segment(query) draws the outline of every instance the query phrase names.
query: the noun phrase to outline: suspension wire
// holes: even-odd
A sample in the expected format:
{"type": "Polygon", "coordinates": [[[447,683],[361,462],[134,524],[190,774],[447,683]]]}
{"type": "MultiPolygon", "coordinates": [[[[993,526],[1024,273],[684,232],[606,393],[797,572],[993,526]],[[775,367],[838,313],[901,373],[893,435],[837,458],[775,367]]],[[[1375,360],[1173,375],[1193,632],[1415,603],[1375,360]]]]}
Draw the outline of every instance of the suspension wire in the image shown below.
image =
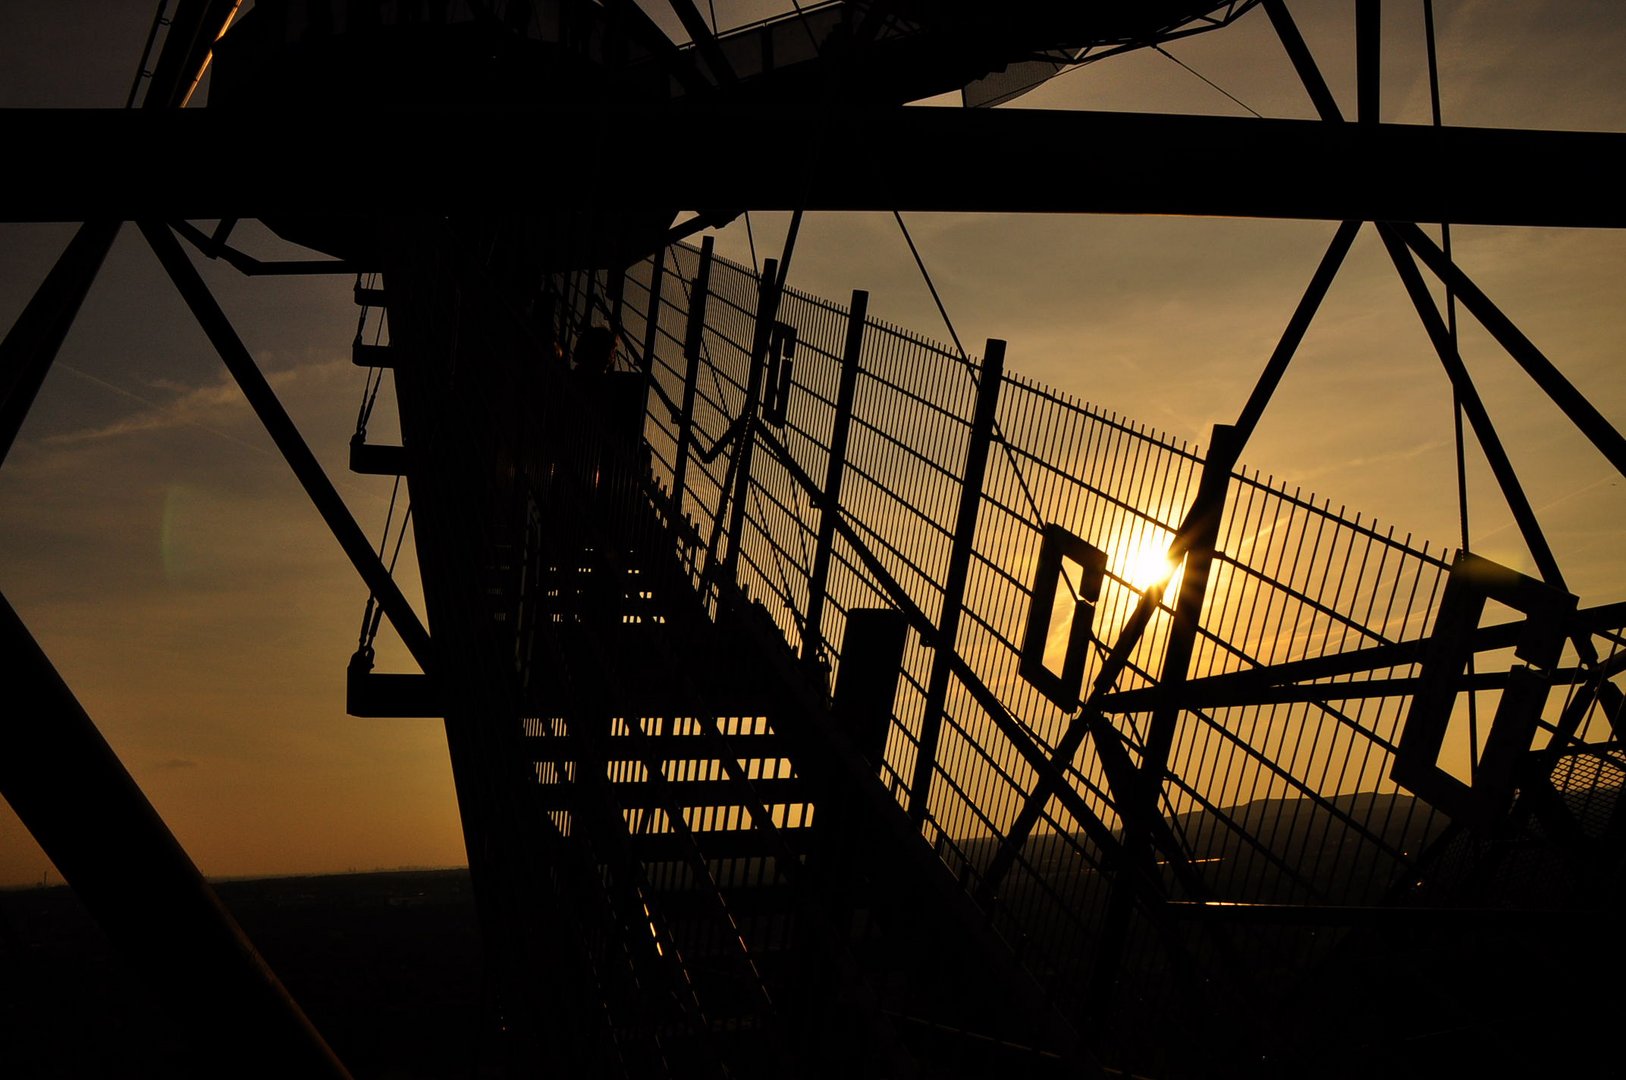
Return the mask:
{"type": "Polygon", "coordinates": [[[1164,49],[1161,44],[1153,42],[1152,46],[1153,50],[1171,61],[1197,78],[1257,118],[1263,118],[1261,114],[1246,103],[1186,63],[1164,49]]]}
{"type": "Polygon", "coordinates": [[[148,78],[152,75],[145,65],[151,56],[152,49],[161,26],[170,25],[170,20],[164,18],[169,0],[159,0],[157,7],[129,93],[124,108],[129,110],[135,106],[142,79],[148,78]]]}
{"type": "MultiPolygon", "coordinates": [[[[372,637],[376,632],[377,621],[376,616],[382,614],[382,605],[375,606],[375,595],[369,591],[363,614],[358,642],[358,646],[364,648],[370,646],[372,637]],[[375,628],[369,633],[369,624],[375,628]]],[[[400,485],[401,477],[397,475],[394,481],[384,524],[379,541],[377,554],[381,562],[387,542],[400,485]]],[[[389,569],[393,572],[393,559],[389,569]]]]}
{"type": "Polygon", "coordinates": [[[807,14],[797,0],[791,0],[792,6],[798,18],[798,22],[802,27],[816,56],[822,57],[822,50],[807,21],[807,14]]]}
{"type": "MultiPolygon", "coordinates": [[[[392,577],[400,554],[411,517],[411,507],[409,504],[403,515],[392,554],[387,569],[388,574],[392,577]]],[[[371,648],[376,638],[384,612],[382,605],[377,605],[373,611],[371,621],[366,634],[366,647],[371,648]]],[[[382,544],[379,556],[382,558],[382,544]]]]}
{"type": "MultiPolygon", "coordinates": [[[[1455,423],[1455,444],[1461,550],[1470,552],[1469,518],[1462,406],[1460,396],[1453,388],[1453,400],[1455,423]]],[[[1433,127],[1441,127],[1442,117],[1435,25],[1432,0],[1423,0],[1432,120],[1433,127]]],[[[1447,326],[1453,349],[1457,348],[1459,342],[1456,293],[1448,280],[1444,285],[1445,289],[1447,326]]],[[[1450,224],[1441,222],[1442,250],[1448,262],[1453,257],[1450,224]]]]}
{"type": "Polygon", "coordinates": [[[760,277],[760,267],[754,241],[754,237],[749,210],[745,210],[743,215],[746,229],[752,264],[753,274],[760,277]]]}
{"type": "MultiPolygon", "coordinates": [[[[364,437],[384,378],[384,369],[375,365],[369,367],[358,411],[355,433],[364,437]]],[[[354,341],[359,344],[364,342],[366,318],[370,308],[363,307],[359,316],[357,330],[354,341]]],[[[380,343],[388,309],[382,309],[374,331],[373,346],[380,343]]],[[[377,274],[369,274],[367,278],[369,287],[376,283],[377,274]]],[[[359,272],[355,283],[360,287],[364,276],[359,272]]]]}
{"type": "MultiPolygon", "coordinates": [[[[1463,405],[1460,393],[1453,383],[1452,396],[1455,462],[1461,552],[1471,552],[1463,405]]],[[[1432,0],[1423,0],[1423,7],[1432,125],[1437,128],[1442,126],[1442,116],[1435,23],[1432,0]]],[[[1480,747],[1476,689],[1467,691],[1469,750],[1469,776],[1471,784],[1477,777],[1480,747]]],[[[1460,357],[1458,322],[1455,290],[1449,281],[1445,281],[1446,320],[1451,349],[1460,357]]],[[[1452,259],[1450,223],[1441,222],[1442,250],[1448,262],[1452,259]]],[[[1472,679],[1475,673],[1475,656],[1471,651],[1467,660],[1468,678],[1472,679]]]]}
{"type": "Polygon", "coordinates": [[[893,216],[901,231],[916,264],[962,361],[969,367],[970,361],[923,260],[900,213],[894,209],[893,216]]]}
{"type": "MultiPolygon", "coordinates": [[[[972,366],[968,355],[962,344],[924,262],[900,213],[894,209],[893,215],[902,232],[911,253],[943,321],[974,386],[978,385],[979,376],[972,366]]],[[[1025,499],[1034,522],[1042,526],[1045,520],[1020,466],[996,418],[993,427],[994,441],[1001,449],[1025,499]]],[[[1062,576],[1075,601],[1082,599],[1082,581],[1076,587],[1064,564],[1062,576]]]]}

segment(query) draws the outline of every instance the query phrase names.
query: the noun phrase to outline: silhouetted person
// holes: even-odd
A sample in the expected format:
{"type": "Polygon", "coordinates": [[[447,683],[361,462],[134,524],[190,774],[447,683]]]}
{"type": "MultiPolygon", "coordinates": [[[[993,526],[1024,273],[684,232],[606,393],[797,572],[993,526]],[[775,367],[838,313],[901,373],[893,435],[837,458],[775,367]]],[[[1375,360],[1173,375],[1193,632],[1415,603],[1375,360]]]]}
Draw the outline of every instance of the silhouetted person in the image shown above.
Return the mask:
{"type": "Polygon", "coordinates": [[[609,328],[601,325],[592,325],[582,332],[575,346],[574,355],[577,370],[590,374],[604,374],[612,369],[616,351],[616,337],[609,328]]]}

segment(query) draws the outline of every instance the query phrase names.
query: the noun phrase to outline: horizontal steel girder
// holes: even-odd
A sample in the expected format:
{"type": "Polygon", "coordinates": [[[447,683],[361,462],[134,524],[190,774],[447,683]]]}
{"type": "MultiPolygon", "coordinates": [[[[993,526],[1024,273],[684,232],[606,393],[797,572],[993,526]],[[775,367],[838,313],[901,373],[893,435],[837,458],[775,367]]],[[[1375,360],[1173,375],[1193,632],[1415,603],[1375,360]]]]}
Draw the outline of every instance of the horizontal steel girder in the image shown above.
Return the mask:
{"type": "Polygon", "coordinates": [[[1626,226],[1618,179],[1626,170],[1626,134],[1330,123],[1319,121],[1009,109],[881,108],[828,111],[748,106],[552,106],[533,108],[236,113],[222,111],[0,110],[0,142],[22,166],[10,172],[0,214],[4,221],[447,214],[515,210],[554,213],[643,207],[1151,214],[1594,227],[1626,226]]]}

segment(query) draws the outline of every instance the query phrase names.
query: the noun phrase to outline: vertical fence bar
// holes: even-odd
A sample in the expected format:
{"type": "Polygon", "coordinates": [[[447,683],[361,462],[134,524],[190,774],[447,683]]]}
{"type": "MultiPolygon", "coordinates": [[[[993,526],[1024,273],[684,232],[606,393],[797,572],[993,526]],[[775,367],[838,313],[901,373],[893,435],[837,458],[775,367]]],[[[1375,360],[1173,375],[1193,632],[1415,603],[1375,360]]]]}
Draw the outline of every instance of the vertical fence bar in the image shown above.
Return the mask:
{"type": "Polygon", "coordinates": [[[1003,381],[1005,341],[988,339],[979,377],[976,400],[963,473],[954,534],[944,586],[943,601],[930,674],[912,783],[909,810],[911,821],[917,826],[925,820],[938,741],[969,566],[1000,387],[1003,381]]]}
{"type": "Polygon", "coordinates": [[[1180,711],[1180,689],[1185,684],[1197,634],[1232,469],[1238,452],[1236,427],[1215,424],[1195,499],[1197,508],[1168,643],[1158,683],[1167,693],[1154,711],[1141,767],[1150,791],[1155,792],[1163,778],[1180,711]]]}
{"type": "Polygon", "coordinates": [[[683,499],[688,461],[692,440],[692,424],[700,358],[702,349],[706,301],[714,245],[712,236],[703,239],[696,277],[690,291],[689,308],[684,347],[686,366],[678,438],[674,458],[674,476],[672,490],[671,524],[678,528],[683,518],[683,499]]]}
{"type": "MultiPolygon", "coordinates": [[[[1161,824],[1159,798],[1168,774],[1167,762],[1182,707],[1181,690],[1186,683],[1206,594],[1232,468],[1240,448],[1237,427],[1215,424],[1192,508],[1184,569],[1158,681],[1165,694],[1153,711],[1138,773],[1124,774],[1114,790],[1124,828],[1123,855],[1115,871],[1096,968],[1092,975],[1094,1006],[1104,1008],[1122,965],[1135,901],[1154,874],[1150,865],[1154,822],[1161,824]]],[[[1193,869],[1170,850],[1166,856],[1191,887],[1193,869]]]]}
{"type": "Polygon", "coordinates": [[[820,514],[820,521],[809,585],[808,609],[803,638],[802,660],[811,670],[819,665],[823,656],[822,619],[837,517],[840,513],[840,496],[867,313],[868,292],[856,289],[852,295],[834,418],[828,453],[828,463],[820,514]]]}
{"type": "Polygon", "coordinates": [[[653,376],[655,354],[659,337],[659,322],[661,307],[663,282],[667,249],[663,247],[656,249],[653,258],[646,322],[641,358],[646,384],[653,376]]]}
{"type": "Polygon", "coordinates": [[[746,501],[749,493],[751,459],[756,439],[756,414],[760,400],[767,350],[778,304],[777,260],[765,259],[759,281],[758,306],[746,391],[740,414],[737,442],[734,448],[734,484],[722,578],[729,585],[735,584],[740,545],[743,539],[746,501]]]}
{"type": "Polygon", "coordinates": [[[627,271],[627,266],[621,266],[609,272],[609,278],[607,289],[610,311],[610,328],[615,335],[619,336],[622,328],[622,318],[624,299],[624,290],[627,271]]]}

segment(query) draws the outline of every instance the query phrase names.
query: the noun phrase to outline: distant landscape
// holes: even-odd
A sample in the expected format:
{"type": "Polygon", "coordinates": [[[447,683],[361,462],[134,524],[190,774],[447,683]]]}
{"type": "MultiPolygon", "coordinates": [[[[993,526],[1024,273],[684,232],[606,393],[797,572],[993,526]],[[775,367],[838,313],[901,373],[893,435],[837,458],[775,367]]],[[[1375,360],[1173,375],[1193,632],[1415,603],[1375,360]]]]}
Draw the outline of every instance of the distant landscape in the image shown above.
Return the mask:
{"type": "MultiPolygon", "coordinates": [[[[467,870],[430,870],[216,881],[215,888],[276,972],[356,1077],[402,1080],[501,1076],[489,1034],[480,1030],[482,983],[478,931],[467,870]]],[[[189,1050],[186,1032],[155,1005],[138,972],[128,971],[69,887],[0,890],[0,1076],[22,1078],[229,1076],[230,1063],[199,1060],[189,1050]]]]}

